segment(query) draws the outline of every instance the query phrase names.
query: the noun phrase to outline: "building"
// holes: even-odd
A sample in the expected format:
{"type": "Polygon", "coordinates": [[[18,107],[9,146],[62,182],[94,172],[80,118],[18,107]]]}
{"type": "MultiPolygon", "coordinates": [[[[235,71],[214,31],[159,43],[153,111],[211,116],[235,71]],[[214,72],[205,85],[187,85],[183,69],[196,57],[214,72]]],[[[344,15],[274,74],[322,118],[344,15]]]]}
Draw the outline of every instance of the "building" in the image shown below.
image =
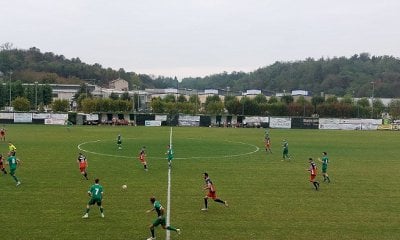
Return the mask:
{"type": "Polygon", "coordinates": [[[109,88],[112,89],[118,90],[121,91],[127,91],[129,90],[129,86],[128,81],[124,80],[125,79],[117,78],[119,79],[112,80],[109,84],[109,88]]]}

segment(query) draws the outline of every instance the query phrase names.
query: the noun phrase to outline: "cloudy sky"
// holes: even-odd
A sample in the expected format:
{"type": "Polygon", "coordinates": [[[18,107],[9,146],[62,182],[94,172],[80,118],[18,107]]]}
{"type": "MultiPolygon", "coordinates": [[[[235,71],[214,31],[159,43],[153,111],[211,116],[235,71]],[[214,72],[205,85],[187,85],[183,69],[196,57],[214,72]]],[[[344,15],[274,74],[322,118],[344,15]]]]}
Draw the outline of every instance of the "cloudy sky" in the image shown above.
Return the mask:
{"type": "Polygon", "coordinates": [[[0,0],[1,11],[0,30],[0,45],[10,41],[15,48],[26,49],[37,46],[42,52],[50,52],[70,58],[78,57],[84,62],[91,64],[98,63],[105,67],[116,69],[122,68],[139,73],[178,77],[199,77],[222,72],[241,71],[249,72],[276,62],[302,60],[308,57],[318,58],[322,57],[351,56],[357,53],[367,52],[373,55],[391,55],[400,58],[400,0],[227,0],[39,0],[0,0]]]}

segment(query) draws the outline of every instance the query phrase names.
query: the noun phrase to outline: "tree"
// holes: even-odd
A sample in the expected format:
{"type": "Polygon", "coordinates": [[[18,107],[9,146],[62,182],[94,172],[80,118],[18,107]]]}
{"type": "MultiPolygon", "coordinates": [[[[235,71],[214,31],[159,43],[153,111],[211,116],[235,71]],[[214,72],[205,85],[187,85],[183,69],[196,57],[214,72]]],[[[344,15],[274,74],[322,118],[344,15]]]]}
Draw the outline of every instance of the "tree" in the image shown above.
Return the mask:
{"type": "Polygon", "coordinates": [[[164,113],[164,103],[161,99],[160,97],[155,97],[157,98],[152,98],[151,103],[152,112],[155,113],[164,113]]]}
{"type": "Polygon", "coordinates": [[[390,115],[392,118],[392,119],[396,120],[400,119],[400,100],[393,100],[389,103],[388,107],[388,111],[390,115]]]}
{"type": "Polygon", "coordinates": [[[376,118],[381,118],[382,113],[385,111],[385,106],[382,101],[381,99],[375,98],[373,101],[373,116],[371,117],[376,118]]]}
{"type": "Polygon", "coordinates": [[[29,111],[30,109],[30,103],[28,99],[24,97],[16,97],[14,101],[12,101],[12,106],[13,106],[15,111],[29,111]]]}
{"type": "Polygon", "coordinates": [[[178,103],[182,103],[187,102],[186,97],[182,94],[181,93],[178,97],[177,101],[178,103]]]}
{"type": "Polygon", "coordinates": [[[281,102],[286,103],[284,104],[289,104],[293,102],[294,100],[292,96],[290,95],[285,95],[281,97],[281,102]]]}
{"type": "Polygon", "coordinates": [[[64,99],[59,99],[55,100],[52,104],[52,110],[55,112],[68,112],[69,108],[69,104],[68,100],[64,99]]]}
{"type": "Polygon", "coordinates": [[[268,101],[265,96],[266,95],[260,94],[258,94],[254,99],[254,101],[258,104],[263,104],[268,102],[268,101]]]}
{"type": "Polygon", "coordinates": [[[129,92],[125,91],[121,96],[120,99],[122,100],[126,100],[130,101],[131,99],[130,95],[129,97],[129,92]]]}
{"type": "Polygon", "coordinates": [[[366,98],[362,98],[357,101],[358,106],[363,107],[369,107],[370,105],[369,100],[366,98]]]}
{"type": "Polygon", "coordinates": [[[175,103],[176,101],[175,95],[171,94],[169,94],[165,96],[164,101],[164,102],[169,103],[175,103]]]}
{"type": "Polygon", "coordinates": [[[113,92],[112,92],[109,97],[110,99],[114,100],[118,100],[119,99],[119,95],[117,93],[113,92]]]}

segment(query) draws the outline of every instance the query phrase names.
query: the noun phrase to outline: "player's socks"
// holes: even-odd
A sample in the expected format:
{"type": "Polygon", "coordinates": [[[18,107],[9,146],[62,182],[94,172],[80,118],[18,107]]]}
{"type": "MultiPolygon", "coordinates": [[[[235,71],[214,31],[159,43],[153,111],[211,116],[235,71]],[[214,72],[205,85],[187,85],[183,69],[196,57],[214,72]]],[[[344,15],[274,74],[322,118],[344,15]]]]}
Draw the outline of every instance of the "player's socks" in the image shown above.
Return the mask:
{"type": "Polygon", "coordinates": [[[205,209],[209,208],[208,207],[208,202],[207,198],[204,199],[205,209]]]}
{"type": "Polygon", "coordinates": [[[155,230],[153,229],[151,229],[151,232],[152,238],[155,238],[155,230]]]}
{"type": "Polygon", "coordinates": [[[225,202],[220,199],[216,199],[213,201],[225,204],[225,202]]]}
{"type": "Polygon", "coordinates": [[[88,180],[87,173],[85,171],[84,176],[86,179],[87,180],[88,180]]]}
{"type": "Polygon", "coordinates": [[[165,229],[173,231],[177,231],[177,229],[171,226],[167,226],[167,228],[165,229]]]}
{"type": "Polygon", "coordinates": [[[18,178],[14,175],[12,175],[12,176],[16,182],[19,182],[18,178]]]}
{"type": "Polygon", "coordinates": [[[327,176],[328,183],[330,183],[330,178],[327,176]]]}
{"type": "Polygon", "coordinates": [[[103,207],[100,207],[100,212],[103,213],[104,213],[104,211],[103,207]]]}
{"type": "Polygon", "coordinates": [[[90,208],[86,208],[86,214],[88,214],[90,210],[90,208]]]}
{"type": "Polygon", "coordinates": [[[313,182],[313,184],[316,190],[318,190],[317,182],[313,182]]]}

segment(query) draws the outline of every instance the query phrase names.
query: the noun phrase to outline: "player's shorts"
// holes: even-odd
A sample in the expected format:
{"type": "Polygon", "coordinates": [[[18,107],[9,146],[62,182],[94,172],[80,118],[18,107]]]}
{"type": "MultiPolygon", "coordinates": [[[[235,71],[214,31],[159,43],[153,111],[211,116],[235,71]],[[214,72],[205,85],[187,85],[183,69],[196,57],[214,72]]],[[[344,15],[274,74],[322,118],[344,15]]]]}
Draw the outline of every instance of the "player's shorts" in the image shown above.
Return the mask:
{"type": "Polygon", "coordinates": [[[166,220],[165,217],[160,217],[162,218],[157,218],[157,219],[153,221],[153,226],[155,226],[155,227],[161,224],[163,226],[167,225],[166,224],[166,220]]]}
{"type": "Polygon", "coordinates": [[[4,169],[4,167],[3,162],[0,162],[0,169],[4,169]]]}
{"type": "Polygon", "coordinates": [[[310,175],[310,182],[314,182],[314,181],[316,177],[316,175],[310,175]]]}
{"type": "Polygon", "coordinates": [[[0,132],[0,136],[3,137],[5,136],[5,132],[0,132]]]}
{"type": "Polygon", "coordinates": [[[322,173],[327,173],[327,167],[322,167],[322,173]]]}
{"type": "Polygon", "coordinates": [[[92,205],[97,204],[97,206],[101,206],[102,204],[102,200],[97,198],[91,198],[88,203],[88,205],[92,205]]]}
{"type": "Polygon", "coordinates": [[[207,197],[214,199],[218,198],[217,197],[215,190],[214,192],[210,192],[210,190],[207,195],[207,197]]]}
{"type": "Polygon", "coordinates": [[[288,149],[284,149],[283,152],[284,155],[287,155],[288,153],[288,149]]]}
{"type": "Polygon", "coordinates": [[[16,171],[16,168],[10,168],[10,175],[14,175],[16,171]]]}
{"type": "Polygon", "coordinates": [[[122,144],[122,141],[117,141],[118,146],[119,145],[122,144]]]}
{"type": "Polygon", "coordinates": [[[80,172],[82,173],[86,171],[86,166],[80,166],[80,172]]]}

